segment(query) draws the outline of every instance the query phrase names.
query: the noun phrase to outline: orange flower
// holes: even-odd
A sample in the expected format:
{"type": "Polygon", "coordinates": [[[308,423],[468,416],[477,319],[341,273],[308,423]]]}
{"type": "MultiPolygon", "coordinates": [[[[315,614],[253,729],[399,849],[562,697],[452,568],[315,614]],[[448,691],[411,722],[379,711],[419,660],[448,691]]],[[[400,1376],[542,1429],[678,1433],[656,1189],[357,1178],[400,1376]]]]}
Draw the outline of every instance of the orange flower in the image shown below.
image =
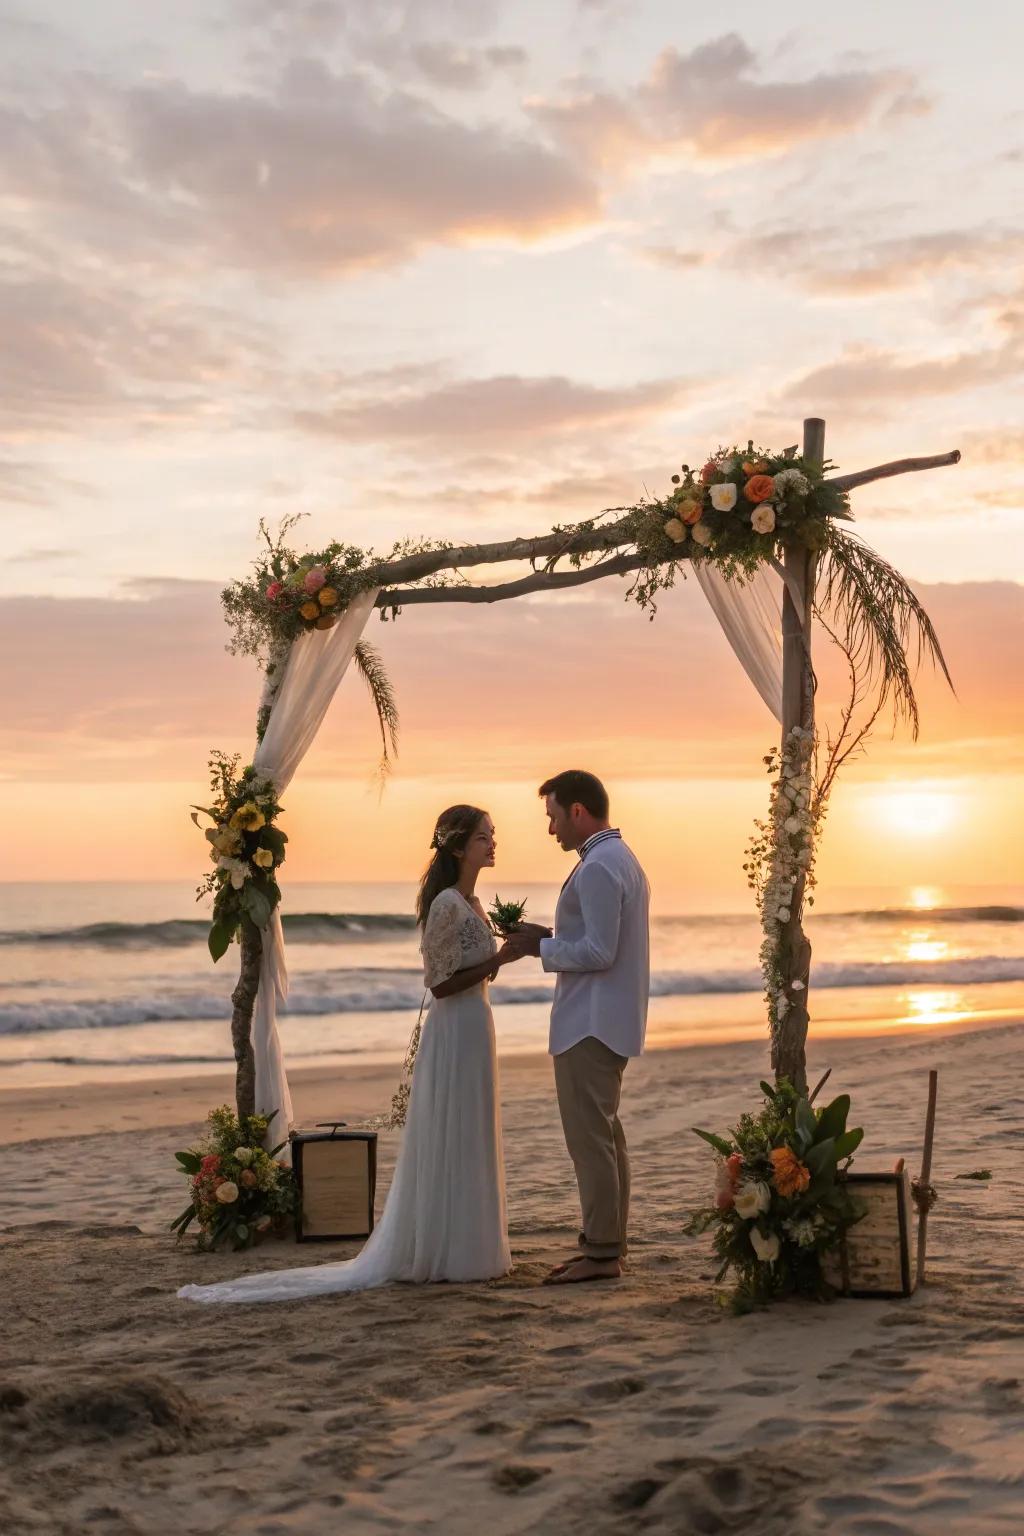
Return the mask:
{"type": "Polygon", "coordinates": [[[779,1194],[785,1197],[792,1196],[808,1188],[811,1177],[809,1170],[788,1147],[781,1147],[773,1150],[770,1155],[774,1170],[773,1179],[775,1187],[779,1194]]]}
{"type": "Polygon", "coordinates": [[[719,472],[719,467],[717,462],[713,460],[709,460],[702,468],[700,474],[701,479],[704,484],[709,484],[716,476],[719,472]]]}
{"type": "Polygon", "coordinates": [[[328,608],[334,606],[338,600],[338,594],[335,588],[325,586],[319,591],[318,598],[319,604],[324,608],[328,608]]]}
{"type": "Polygon", "coordinates": [[[307,601],[301,605],[299,611],[302,617],[309,621],[317,619],[321,613],[319,602],[307,601]]]}
{"type": "Polygon", "coordinates": [[[767,464],[761,460],[743,462],[742,467],[743,473],[749,476],[762,475],[767,471],[767,464]]]}
{"type": "Polygon", "coordinates": [[[695,524],[702,518],[702,508],[700,503],[692,498],[679,501],[676,508],[677,516],[684,524],[691,526],[695,524]]]}
{"type": "Polygon", "coordinates": [[[773,479],[770,475],[758,474],[748,480],[744,488],[744,495],[752,503],[757,504],[770,498],[773,494],[775,489],[773,479]]]}

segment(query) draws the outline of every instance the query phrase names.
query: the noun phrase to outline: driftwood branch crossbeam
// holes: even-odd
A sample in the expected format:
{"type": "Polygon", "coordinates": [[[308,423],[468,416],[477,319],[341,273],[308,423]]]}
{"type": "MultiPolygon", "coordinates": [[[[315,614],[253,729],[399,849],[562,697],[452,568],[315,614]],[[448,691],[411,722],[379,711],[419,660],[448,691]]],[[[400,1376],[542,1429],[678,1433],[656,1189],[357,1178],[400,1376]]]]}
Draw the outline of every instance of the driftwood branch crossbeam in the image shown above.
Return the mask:
{"type": "MultiPolygon", "coordinates": [[[[403,588],[390,584],[422,580],[446,570],[453,571],[517,561],[533,562],[612,551],[631,541],[618,524],[611,523],[575,539],[555,534],[425,552],[380,566],[376,572],[383,586],[376,600],[376,607],[383,610],[430,603],[491,603],[544,591],[563,590],[608,576],[629,574],[646,563],[642,556],[625,556],[572,572],[541,571],[515,582],[475,586],[403,588]]],[[[955,465],[962,457],[957,449],[941,455],[906,458],[850,474],[831,477],[829,484],[847,491],[870,483],[908,473],[955,465]]],[[[674,552],[672,558],[681,561],[690,558],[687,549],[674,552]]]]}

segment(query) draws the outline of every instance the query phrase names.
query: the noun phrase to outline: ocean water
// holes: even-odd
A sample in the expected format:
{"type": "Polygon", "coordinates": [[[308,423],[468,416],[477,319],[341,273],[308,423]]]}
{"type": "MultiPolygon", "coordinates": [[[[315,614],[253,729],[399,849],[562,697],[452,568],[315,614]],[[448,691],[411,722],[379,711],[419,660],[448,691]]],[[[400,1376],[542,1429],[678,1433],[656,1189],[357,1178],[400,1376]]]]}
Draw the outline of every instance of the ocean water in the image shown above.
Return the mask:
{"type": "MultiPolygon", "coordinates": [[[[236,949],[214,966],[205,947],[207,921],[187,884],[25,884],[0,886],[0,1083],[9,1086],[221,1071],[230,1061],[230,993],[237,977],[236,949]]],[[[999,1019],[1024,1018],[1024,887],[836,891],[808,916],[807,929],[813,948],[811,1015],[815,1034],[965,1028],[999,1019]]],[[[400,1061],[423,994],[410,884],[348,884],[287,886],[283,910],[292,990],[280,1027],[289,1064],[400,1061]]],[[[694,899],[652,914],[652,996],[649,1043],[656,1045],[764,1037],[764,1013],[757,962],[759,927],[753,912],[717,910],[694,899]]],[[[502,1052],[544,1050],[552,979],[530,959],[505,969],[491,991],[502,1052]]],[[[557,892],[552,886],[502,887],[502,895],[527,896],[532,920],[551,919],[557,892]]],[[[479,893],[489,902],[493,887],[485,882],[479,893]]]]}

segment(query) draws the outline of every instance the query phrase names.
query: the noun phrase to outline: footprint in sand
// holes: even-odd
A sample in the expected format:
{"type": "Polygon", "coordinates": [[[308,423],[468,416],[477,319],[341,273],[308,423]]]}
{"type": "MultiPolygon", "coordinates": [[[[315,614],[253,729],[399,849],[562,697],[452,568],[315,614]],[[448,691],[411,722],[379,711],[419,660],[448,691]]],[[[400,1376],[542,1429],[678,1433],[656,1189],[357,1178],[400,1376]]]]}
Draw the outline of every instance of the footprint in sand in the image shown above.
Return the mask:
{"type": "Polygon", "coordinates": [[[593,1433],[592,1426],[587,1421],[571,1417],[542,1420],[525,1432],[520,1443],[522,1450],[527,1454],[539,1453],[546,1455],[565,1454],[579,1449],[593,1433]]]}
{"type": "Polygon", "coordinates": [[[522,1492],[550,1473],[550,1467],[519,1464],[506,1464],[492,1470],[491,1479],[495,1487],[501,1492],[514,1495],[522,1492]]]}
{"type": "Polygon", "coordinates": [[[613,1402],[639,1393],[645,1390],[646,1383],[641,1378],[619,1377],[594,1383],[583,1390],[585,1395],[592,1400],[600,1402],[613,1402]]]}

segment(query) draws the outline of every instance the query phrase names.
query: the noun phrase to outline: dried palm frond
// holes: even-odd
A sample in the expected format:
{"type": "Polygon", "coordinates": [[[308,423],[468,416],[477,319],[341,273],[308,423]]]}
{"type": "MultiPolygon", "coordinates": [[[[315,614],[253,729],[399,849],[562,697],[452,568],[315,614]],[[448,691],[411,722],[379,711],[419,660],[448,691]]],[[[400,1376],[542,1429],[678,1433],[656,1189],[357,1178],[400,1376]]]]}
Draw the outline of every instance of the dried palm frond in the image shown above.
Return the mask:
{"type": "Polygon", "coordinates": [[[853,534],[829,522],[821,555],[821,572],[816,599],[818,611],[831,614],[842,637],[842,645],[857,681],[875,695],[874,715],[891,700],[895,721],[908,720],[915,740],[919,730],[919,710],[913,684],[914,675],[924,658],[939,668],[952,689],[951,677],[931,620],[906,580],[885,560],[853,534]]]}
{"type": "Polygon", "coordinates": [[[382,740],[382,755],[379,767],[379,774],[382,780],[388,775],[391,765],[391,754],[397,755],[398,745],[399,716],[396,695],[380,654],[375,647],[364,641],[359,641],[355,648],[354,659],[358,670],[369,690],[376,712],[382,740]]]}

